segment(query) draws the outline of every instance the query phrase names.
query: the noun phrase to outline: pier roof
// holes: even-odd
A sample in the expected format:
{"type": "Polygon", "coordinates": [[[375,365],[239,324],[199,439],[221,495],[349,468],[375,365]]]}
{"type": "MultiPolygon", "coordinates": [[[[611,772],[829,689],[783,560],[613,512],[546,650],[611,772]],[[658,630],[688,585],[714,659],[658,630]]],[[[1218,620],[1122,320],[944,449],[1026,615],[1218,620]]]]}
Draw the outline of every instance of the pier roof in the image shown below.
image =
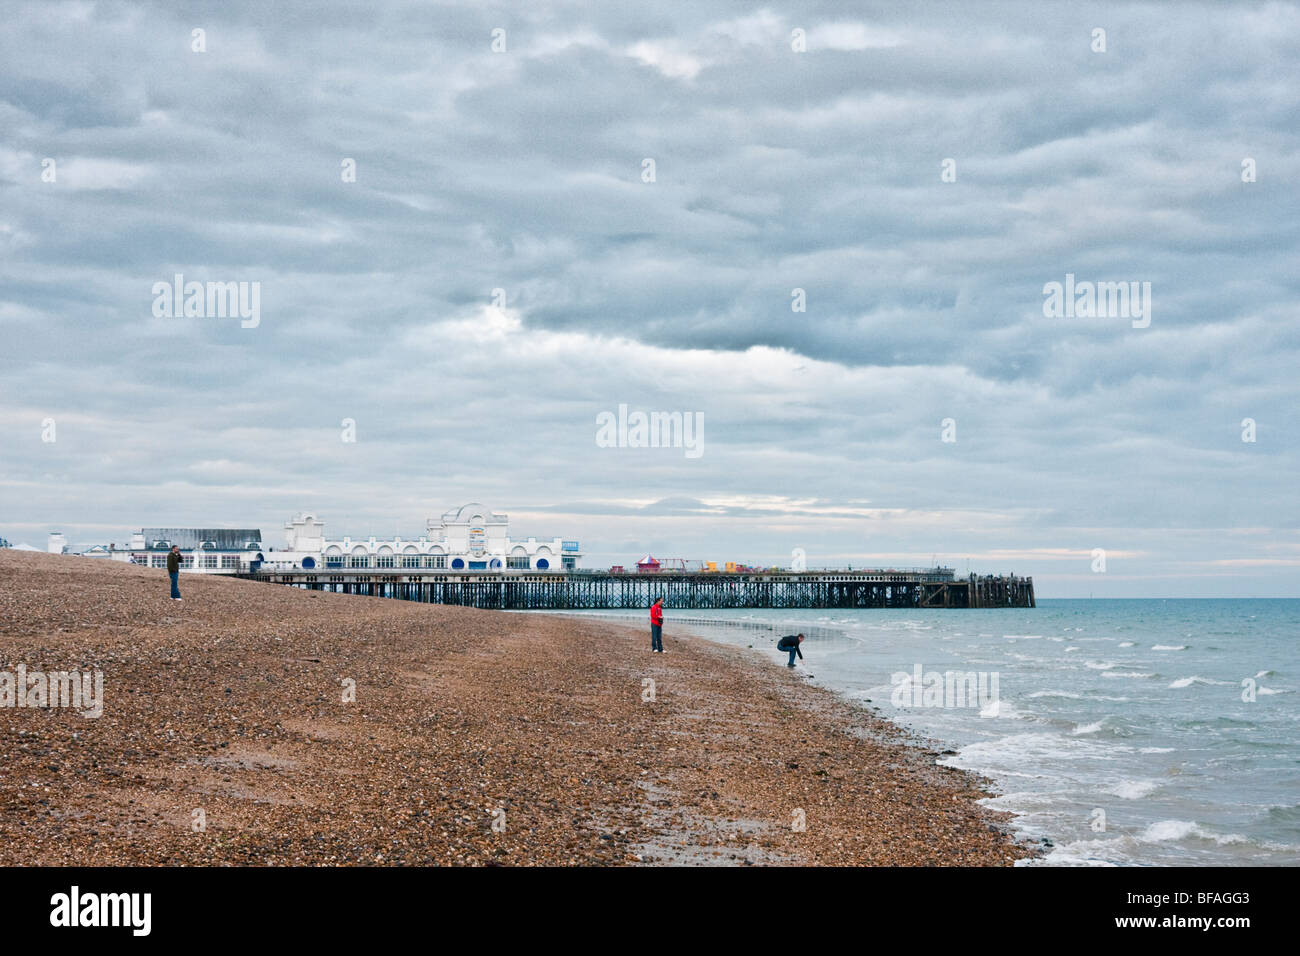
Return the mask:
{"type": "Polygon", "coordinates": [[[167,541],[169,547],[174,545],[186,550],[200,548],[204,542],[211,542],[216,550],[245,550],[249,542],[262,542],[261,529],[164,528],[144,528],[141,533],[148,548],[152,548],[154,542],[160,540],[167,541]]]}

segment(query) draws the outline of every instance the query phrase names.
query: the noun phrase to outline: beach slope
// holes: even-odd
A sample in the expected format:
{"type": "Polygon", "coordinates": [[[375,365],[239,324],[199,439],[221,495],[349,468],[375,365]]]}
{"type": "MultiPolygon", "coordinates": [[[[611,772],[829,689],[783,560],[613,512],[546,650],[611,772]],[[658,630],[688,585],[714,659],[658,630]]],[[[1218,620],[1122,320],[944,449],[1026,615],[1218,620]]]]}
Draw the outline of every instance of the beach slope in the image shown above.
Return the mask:
{"type": "Polygon", "coordinates": [[[103,714],[93,719],[68,708],[0,706],[0,865],[408,865],[693,864],[1008,865],[1032,851],[1011,841],[1000,816],[979,806],[980,781],[934,764],[934,753],[907,741],[898,728],[747,652],[674,633],[669,615],[664,655],[648,654],[649,634],[600,621],[483,611],[314,592],[213,576],[181,575],[184,602],[169,601],[166,573],[108,561],[0,550],[0,673],[103,672],[103,714]]]}

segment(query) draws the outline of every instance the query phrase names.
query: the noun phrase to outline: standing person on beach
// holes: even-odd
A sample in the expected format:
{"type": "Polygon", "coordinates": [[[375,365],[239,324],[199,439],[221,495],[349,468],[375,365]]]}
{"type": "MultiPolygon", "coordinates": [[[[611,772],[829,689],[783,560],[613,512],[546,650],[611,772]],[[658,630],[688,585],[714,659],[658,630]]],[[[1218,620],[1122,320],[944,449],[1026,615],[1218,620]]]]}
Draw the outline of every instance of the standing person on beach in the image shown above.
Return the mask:
{"type": "Polygon", "coordinates": [[[795,667],[795,659],[796,653],[802,661],[803,657],[799,646],[804,639],[804,634],[800,634],[783,636],[779,641],[777,647],[778,651],[787,651],[789,654],[789,660],[787,666],[791,668],[795,667]]]}
{"type": "Polygon", "coordinates": [[[167,570],[170,578],[171,588],[171,600],[182,600],[178,585],[178,579],[180,567],[181,557],[178,546],[173,545],[167,556],[167,570]]]}
{"type": "Polygon", "coordinates": [[[663,618],[662,597],[655,600],[650,609],[652,648],[652,652],[664,653],[662,645],[662,632],[663,618]]]}

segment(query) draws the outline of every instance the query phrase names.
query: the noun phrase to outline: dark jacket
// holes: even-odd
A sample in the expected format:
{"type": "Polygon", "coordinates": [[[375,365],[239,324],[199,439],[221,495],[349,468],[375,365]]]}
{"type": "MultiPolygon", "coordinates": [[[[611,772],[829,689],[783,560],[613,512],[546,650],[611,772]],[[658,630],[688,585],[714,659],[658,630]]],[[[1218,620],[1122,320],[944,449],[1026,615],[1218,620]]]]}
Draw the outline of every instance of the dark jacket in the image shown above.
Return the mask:
{"type": "Polygon", "coordinates": [[[803,659],[800,647],[800,643],[797,635],[788,635],[781,638],[777,645],[777,650],[786,652],[794,650],[800,659],[803,659]]]}
{"type": "Polygon", "coordinates": [[[180,569],[180,554],[173,552],[169,552],[167,556],[167,569],[168,573],[177,573],[180,569]]]}

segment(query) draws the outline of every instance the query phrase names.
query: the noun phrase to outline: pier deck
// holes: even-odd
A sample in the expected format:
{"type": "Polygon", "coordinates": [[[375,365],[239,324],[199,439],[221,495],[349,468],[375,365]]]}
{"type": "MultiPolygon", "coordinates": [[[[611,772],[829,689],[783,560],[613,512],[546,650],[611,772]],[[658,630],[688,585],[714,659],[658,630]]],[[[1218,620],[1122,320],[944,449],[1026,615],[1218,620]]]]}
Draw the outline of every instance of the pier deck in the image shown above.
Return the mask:
{"type": "Polygon", "coordinates": [[[702,572],[614,573],[603,571],[544,572],[528,571],[484,572],[436,572],[394,569],[334,569],[322,571],[260,570],[239,575],[244,578],[308,589],[491,609],[532,610],[644,608],[661,596],[667,608],[946,608],[1035,607],[1032,577],[972,575],[957,579],[949,569],[902,571],[702,572]]]}

